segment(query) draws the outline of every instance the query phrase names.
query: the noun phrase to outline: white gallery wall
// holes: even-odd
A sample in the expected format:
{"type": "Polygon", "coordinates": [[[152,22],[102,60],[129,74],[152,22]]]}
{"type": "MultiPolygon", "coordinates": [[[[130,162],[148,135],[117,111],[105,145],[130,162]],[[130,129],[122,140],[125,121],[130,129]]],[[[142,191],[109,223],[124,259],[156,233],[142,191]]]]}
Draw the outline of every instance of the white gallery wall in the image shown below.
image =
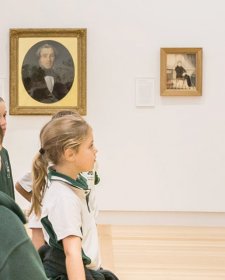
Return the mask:
{"type": "MultiPolygon", "coordinates": [[[[94,129],[95,141],[98,151],[98,162],[101,181],[97,191],[99,207],[102,211],[114,211],[158,213],[179,213],[218,213],[224,220],[225,204],[225,69],[225,21],[223,1],[216,0],[209,3],[191,0],[185,3],[175,0],[168,1],[158,0],[73,0],[23,1],[11,0],[4,2],[0,10],[1,25],[0,30],[0,95],[4,97],[9,107],[9,28],[87,28],[87,116],[85,117],[94,129]],[[160,49],[164,47],[184,47],[203,48],[203,82],[202,97],[160,97],[160,49]],[[153,78],[154,83],[155,107],[135,107],[135,79],[146,77],[153,78]]],[[[32,158],[39,149],[38,135],[43,124],[49,120],[51,116],[12,116],[8,115],[8,128],[4,143],[10,154],[14,177],[14,181],[31,167],[32,158]]],[[[28,206],[24,199],[17,194],[17,200],[23,209],[28,206]]],[[[149,221],[146,215],[145,222],[149,221]]]]}

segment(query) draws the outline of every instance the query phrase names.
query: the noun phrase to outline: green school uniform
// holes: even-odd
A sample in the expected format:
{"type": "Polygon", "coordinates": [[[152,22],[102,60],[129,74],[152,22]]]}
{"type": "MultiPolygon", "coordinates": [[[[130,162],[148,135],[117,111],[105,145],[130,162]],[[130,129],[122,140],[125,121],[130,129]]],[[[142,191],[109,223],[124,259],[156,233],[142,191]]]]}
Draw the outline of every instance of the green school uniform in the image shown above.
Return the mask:
{"type": "Polygon", "coordinates": [[[26,232],[24,225],[22,224],[26,222],[24,215],[21,210],[14,200],[4,193],[0,191],[0,279],[9,280],[47,280],[40,258],[37,252],[33,246],[31,241],[29,237],[26,232]]]}
{"type": "Polygon", "coordinates": [[[8,195],[12,198],[15,199],[14,191],[14,187],[12,175],[11,166],[8,153],[6,149],[3,146],[2,149],[0,151],[1,162],[0,179],[0,190],[8,195]]]}
{"type": "Polygon", "coordinates": [[[49,245],[45,252],[43,263],[47,276],[52,280],[68,280],[65,262],[66,258],[62,242],[63,239],[68,236],[77,236],[81,238],[82,248],[82,255],[86,279],[87,280],[119,280],[111,271],[105,270],[100,267],[100,261],[97,230],[94,216],[89,204],[89,196],[91,191],[88,187],[86,178],[81,175],[75,180],[50,168],[48,176],[49,183],[44,196],[41,221],[44,228],[44,234],[49,245]]]}

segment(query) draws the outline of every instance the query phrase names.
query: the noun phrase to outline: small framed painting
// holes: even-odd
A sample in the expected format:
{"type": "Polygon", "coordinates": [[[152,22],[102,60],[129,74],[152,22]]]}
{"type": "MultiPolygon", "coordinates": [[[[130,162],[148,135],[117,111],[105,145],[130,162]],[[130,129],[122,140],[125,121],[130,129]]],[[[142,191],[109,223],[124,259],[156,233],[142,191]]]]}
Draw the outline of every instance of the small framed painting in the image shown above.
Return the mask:
{"type": "Polygon", "coordinates": [[[161,48],[160,55],[160,88],[161,96],[202,96],[202,48],[161,48]]]}

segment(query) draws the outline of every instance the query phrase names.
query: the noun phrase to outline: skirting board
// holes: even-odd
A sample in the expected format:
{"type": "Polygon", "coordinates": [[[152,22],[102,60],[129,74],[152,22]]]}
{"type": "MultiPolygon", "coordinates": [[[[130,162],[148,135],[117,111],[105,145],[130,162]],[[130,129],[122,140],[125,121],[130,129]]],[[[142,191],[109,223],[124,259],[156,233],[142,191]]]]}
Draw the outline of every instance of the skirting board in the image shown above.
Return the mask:
{"type": "Polygon", "coordinates": [[[225,227],[225,213],[195,212],[145,212],[123,211],[100,211],[97,220],[97,224],[128,225],[148,225],[179,226],[200,226],[225,227]]]}

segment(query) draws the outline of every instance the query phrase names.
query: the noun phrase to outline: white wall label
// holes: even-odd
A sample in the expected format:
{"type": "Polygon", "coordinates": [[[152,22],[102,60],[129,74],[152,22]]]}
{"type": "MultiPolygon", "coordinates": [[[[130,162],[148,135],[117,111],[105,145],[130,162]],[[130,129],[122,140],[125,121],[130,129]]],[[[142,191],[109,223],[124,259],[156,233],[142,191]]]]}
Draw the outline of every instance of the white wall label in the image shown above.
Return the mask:
{"type": "Polygon", "coordinates": [[[151,107],[155,106],[155,88],[154,83],[155,85],[155,79],[151,78],[136,78],[135,86],[135,90],[136,106],[139,107],[151,107]]]}

